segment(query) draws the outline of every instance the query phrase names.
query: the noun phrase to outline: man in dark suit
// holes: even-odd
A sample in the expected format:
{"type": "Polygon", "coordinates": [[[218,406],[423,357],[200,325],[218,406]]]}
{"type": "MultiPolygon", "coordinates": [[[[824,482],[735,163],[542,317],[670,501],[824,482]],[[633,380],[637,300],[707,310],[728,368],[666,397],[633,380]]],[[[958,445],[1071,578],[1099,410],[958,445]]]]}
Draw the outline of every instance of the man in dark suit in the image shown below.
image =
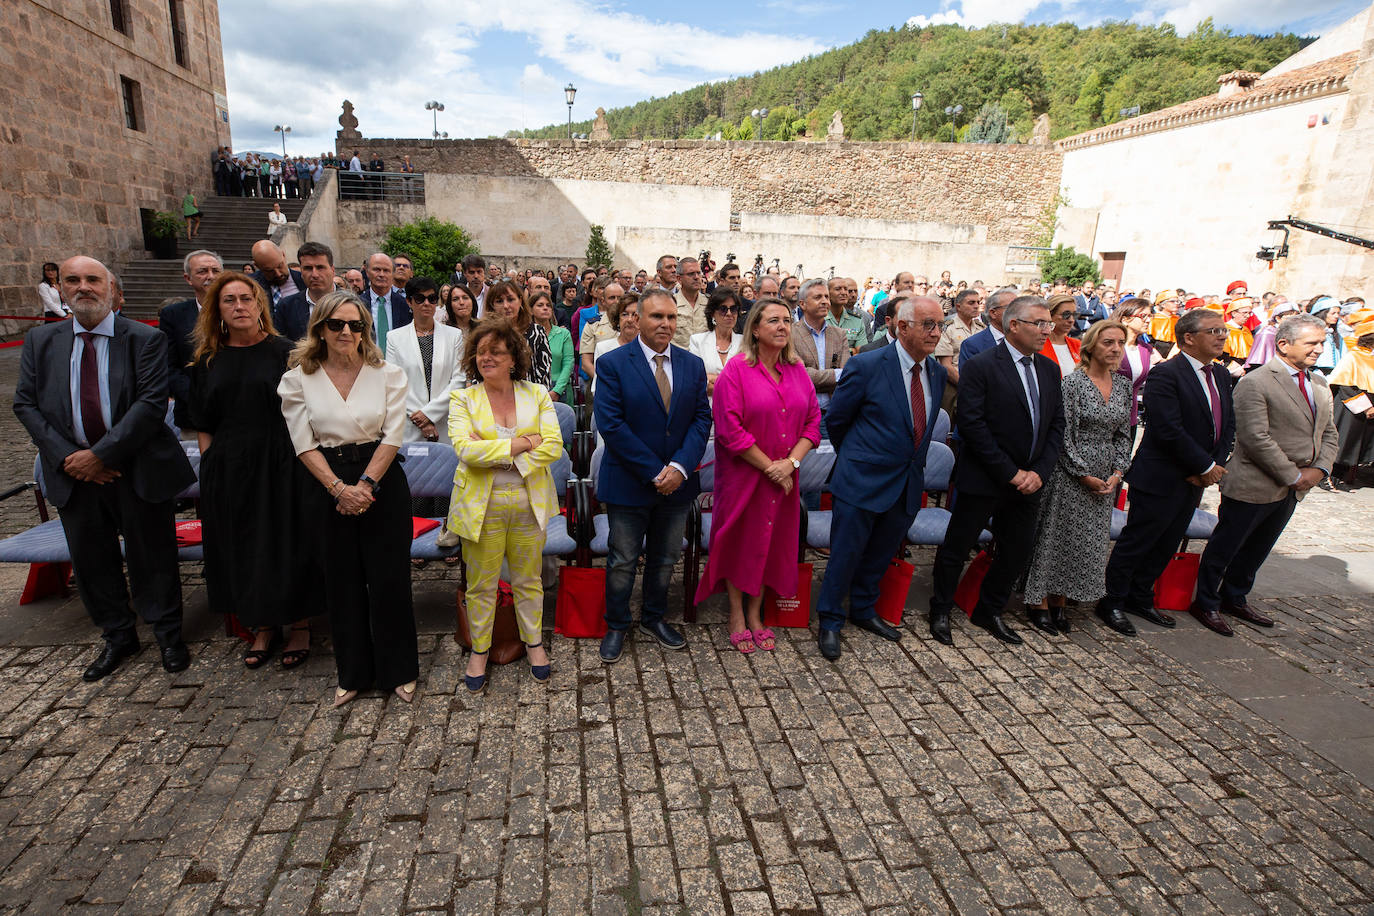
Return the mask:
{"type": "Polygon", "coordinates": [[[390,330],[412,323],[412,313],[404,297],[395,291],[393,261],[386,254],[378,252],[368,257],[365,267],[369,286],[362,297],[372,311],[374,336],[380,348],[385,352],[386,336],[390,330]]]}
{"type": "Polygon", "coordinates": [[[1000,289],[987,298],[983,316],[987,324],[985,328],[967,338],[959,346],[959,366],[981,353],[992,349],[1000,343],[1005,336],[1003,328],[1004,314],[1006,308],[1016,297],[1016,291],[1009,289],[1000,289]]]}
{"type": "Polygon", "coordinates": [[[963,444],[955,472],[956,495],[945,539],[934,559],[930,622],[931,633],[941,644],[953,645],[949,617],[956,588],[967,557],[986,526],[996,538],[996,555],[983,581],[971,621],[1004,642],[1018,646],[1023,640],[1003,622],[1002,615],[1013,587],[1029,561],[1034,542],[1041,491],[1059,456],[1064,425],[1059,367],[1039,353],[1053,325],[1044,298],[1023,295],[1011,301],[1002,317],[1006,337],[995,347],[961,363],[957,421],[963,444]]]}
{"type": "Polygon", "coordinates": [[[289,340],[298,340],[305,336],[308,329],[309,317],[315,303],[327,293],[334,290],[334,269],[331,249],[326,245],[316,242],[307,242],[298,249],[297,258],[305,285],[302,292],[280,299],[272,308],[273,323],[278,333],[289,340]]]}
{"type": "Polygon", "coordinates": [[[131,604],[153,629],[161,649],[162,664],[170,673],[186,669],[190,657],[181,635],[182,607],[174,522],[174,497],[196,479],[178,440],[164,421],[168,396],[166,338],[155,329],[112,313],[110,271],[94,258],[78,256],[65,261],[58,272],[64,300],[72,306],[73,320],[42,325],[26,335],[13,408],[38,448],[47,498],[61,510],[64,530],[82,603],[104,636],[104,649],[82,676],[87,681],[100,680],[140,648],[131,604]],[[119,539],[122,534],[129,571],[128,585],[124,578],[119,539]]]}
{"type": "Polygon", "coordinates": [[[875,614],[881,579],[919,509],[924,488],[924,467],[945,382],[945,372],[931,354],[940,337],[943,316],[938,302],[929,296],[907,297],[888,310],[895,315],[897,338],[893,345],[851,358],[831,399],[828,422],[829,436],[837,454],[830,485],[834,500],[831,541],[834,546],[819,597],[820,628],[817,641],[822,656],[833,661],[841,655],[840,634],[846,619],[843,602],[849,598],[849,619],[860,628],[894,641],[900,639],[900,632],[875,614]]]}
{"type": "Polygon", "coordinates": [[[896,317],[901,301],[911,297],[911,293],[899,293],[882,303],[887,306],[884,315],[883,330],[874,329],[875,334],[873,340],[859,349],[859,353],[869,353],[887,346],[897,340],[896,333],[896,317]]]}
{"type": "Polygon", "coordinates": [[[255,242],[251,250],[253,264],[257,269],[250,277],[268,292],[270,305],[274,307],[282,299],[305,289],[305,282],[299,271],[289,268],[283,252],[277,244],[265,239],[255,242]]]}
{"type": "Polygon", "coordinates": [[[1073,337],[1080,337],[1091,324],[1109,317],[1108,310],[1096,293],[1096,286],[1093,280],[1083,282],[1082,291],[1074,296],[1076,307],[1076,317],[1073,337]]]}
{"type": "Polygon", "coordinates": [[[183,277],[193,291],[193,297],[169,304],[159,311],[159,329],[167,338],[168,370],[168,387],[174,402],[174,421],[178,428],[185,430],[190,428],[189,398],[190,394],[190,364],[194,350],[194,331],[209,286],[223,269],[220,257],[212,251],[202,249],[192,252],[185,257],[183,264],[183,277]]]}
{"type": "Polygon", "coordinates": [[[1111,628],[1128,636],[1136,633],[1125,613],[1134,614],[1160,626],[1173,627],[1175,620],[1153,608],[1153,587],[1179,546],[1205,488],[1221,482],[1235,436],[1231,376],[1215,361],[1223,353],[1227,331],[1221,315],[1199,307],[1180,316],[1175,327],[1176,343],[1182,353],[1151,368],[1143,396],[1143,406],[1148,419],[1143,437],[1125,479],[1129,487],[1128,519],[1107,563],[1105,596],[1098,603],[1096,614],[1111,628]]]}
{"type": "Polygon", "coordinates": [[[668,582],[679,556],[690,506],[700,487],[696,472],[710,433],[712,417],[706,391],[706,374],[701,358],[671,344],[676,329],[677,311],[672,293],[654,287],[640,298],[639,338],[603,356],[597,365],[597,390],[594,406],[596,427],[606,442],[597,480],[597,498],[607,506],[610,531],[606,579],[606,619],[609,629],[600,646],[600,658],[608,664],[619,660],[631,621],[630,601],[638,559],[643,553],[645,561],[640,629],[668,649],[682,649],[685,638],[665,622],[668,582]]]}

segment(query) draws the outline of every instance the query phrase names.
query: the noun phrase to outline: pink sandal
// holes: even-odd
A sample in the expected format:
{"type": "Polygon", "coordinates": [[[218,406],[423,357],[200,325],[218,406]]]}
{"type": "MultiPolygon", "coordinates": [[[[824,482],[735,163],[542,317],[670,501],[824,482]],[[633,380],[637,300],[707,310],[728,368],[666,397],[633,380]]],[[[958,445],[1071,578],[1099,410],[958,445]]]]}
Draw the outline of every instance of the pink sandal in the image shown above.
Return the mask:
{"type": "Polygon", "coordinates": [[[753,640],[757,648],[764,651],[772,651],[775,647],[775,633],[769,628],[765,628],[753,631],[753,640]],[[765,640],[769,642],[768,646],[763,644],[765,640]]]}
{"type": "Polygon", "coordinates": [[[753,654],[757,648],[754,642],[754,635],[749,629],[740,632],[730,634],[729,638],[731,645],[735,648],[742,654],[753,654]]]}

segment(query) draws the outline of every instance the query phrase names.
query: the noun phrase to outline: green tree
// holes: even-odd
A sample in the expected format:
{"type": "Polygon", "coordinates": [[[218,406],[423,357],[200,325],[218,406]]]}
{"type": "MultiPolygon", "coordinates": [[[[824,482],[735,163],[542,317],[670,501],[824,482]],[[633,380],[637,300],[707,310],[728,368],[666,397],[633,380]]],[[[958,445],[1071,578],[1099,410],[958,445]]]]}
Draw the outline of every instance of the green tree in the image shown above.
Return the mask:
{"type": "Polygon", "coordinates": [[[381,250],[388,255],[406,254],[411,257],[415,275],[428,277],[440,284],[450,277],[456,263],[469,254],[479,254],[478,245],[471,235],[457,225],[430,216],[413,222],[388,228],[381,250]]]}
{"type": "Polygon", "coordinates": [[[585,252],[586,266],[591,268],[610,267],[613,259],[613,252],[605,237],[603,225],[593,224],[590,227],[590,233],[585,252]]]}
{"type": "Polygon", "coordinates": [[[1008,123],[1007,112],[998,104],[990,102],[984,104],[975,116],[969,127],[966,137],[967,142],[976,143],[1012,143],[1013,133],[1008,123]]]}
{"type": "Polygon", "coordinates": [[[1067,278],[1070,284],[1077,285],[1089,280],[1097,283],[1101,278],[1100,270],[1094,259],[1089,255],[1077,252],[1074,248],[1060,244],[1053,251],[1044,255],[1041,260],[1042,281],[1049,283],[1058,278],[1067,278]]]}

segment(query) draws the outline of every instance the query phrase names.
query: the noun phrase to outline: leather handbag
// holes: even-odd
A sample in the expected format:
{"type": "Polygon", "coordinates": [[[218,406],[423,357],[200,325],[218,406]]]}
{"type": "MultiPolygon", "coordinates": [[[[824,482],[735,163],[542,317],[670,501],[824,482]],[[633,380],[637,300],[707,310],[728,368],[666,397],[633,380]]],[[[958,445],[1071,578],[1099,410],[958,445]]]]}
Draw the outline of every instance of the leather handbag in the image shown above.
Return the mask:
{"type": "Polygon", "coordinates": [[[1154,587],[1154,607],[1162,611],[1185,612],[1189,610],[1193,602],[1200,562],[1200,554],[1188,552],[1174,554],[1163,572],[1157,580],[1154,587]]]}
{"type": "Polygon", "coordinates": [[[770,588],[766,589],[763,605],[763,622],[766,627],[788,627],[805,628],[810,625],[811,611],[811,589],[813,574],[813,563],[798,563],[798,571],[796,596],[779,596],[770,588]]]}
{"type": "Polygon", "coordinates": [[[991,556],[985,549],[977,554],[964,573],[956,589],[954,603],[970,617],[978,602],[983,581],[991,565],[991,556]]]}
{"type": "MultiPolygon", "coordinates": [[[[506,664],[522,659],[526,653],[526,647],[521,639],[516,622],[513,595],[508,583],[502,581],[498,584],[489,659],[489,663],[506,664]]],[[[458,591],[455,639],[466,648],[471,649],[472,641],[468,619],[466,595],[464,591],[458,591]]]]}
{"type": "Polygon", "coordinates": [[[605,567],[592,567],[560,566],[559,571],[554,633],[570,638],[601,638],[608,632],[605,617],[605,567]]]}
{"type": "Polygon", "coordinates": [[[880,582],[880,591],[876,606],[877,614],[885,621],[895,626],[902,624],[904,610],[915,568],[912,564],[896,556],[892,559],[880,582]]]}

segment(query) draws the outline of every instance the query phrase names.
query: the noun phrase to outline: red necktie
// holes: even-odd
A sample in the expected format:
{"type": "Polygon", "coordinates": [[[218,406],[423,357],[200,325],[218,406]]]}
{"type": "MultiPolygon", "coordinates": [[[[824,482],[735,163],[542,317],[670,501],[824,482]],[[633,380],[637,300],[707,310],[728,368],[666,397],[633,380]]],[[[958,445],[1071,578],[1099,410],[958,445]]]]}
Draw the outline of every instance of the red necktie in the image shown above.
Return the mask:
{"type": "Polygon", "coordinates": [[[1314,417],[1316,413],[1315,406],[1310,396],[1306,380],[1306,372],[1299,371],[1295,374],[1298,386],[1314,417]]]}
{"type": "Polygon", "coordinates": [[[927,413],[924,393],[920,377],[920,364],[915,364],[911,371],[910,395],[913,420],[913,436],[917,449],[924,436],[927,419],[927,413]]]}
{"type": "Polygon", "coordinates": [[[1222,422],[1221,417],[1222,407],[1217,388],[1214,381],[1210,365],[1204,365],[1202,369],[1207,384],[1210,400],[1214,431],[1214,445],[1219,443],[1222,436],[1222,422]]]}
{"type": "Polygon", "coordinates": [[[89,445],[93,447],[106,432],[101,407],[98,364],[94,344],[95,335],[90,332],[82,332],[78,335],[84,340],[80,368],[79,398],[82,416],[83,431],[89,445]]]}

